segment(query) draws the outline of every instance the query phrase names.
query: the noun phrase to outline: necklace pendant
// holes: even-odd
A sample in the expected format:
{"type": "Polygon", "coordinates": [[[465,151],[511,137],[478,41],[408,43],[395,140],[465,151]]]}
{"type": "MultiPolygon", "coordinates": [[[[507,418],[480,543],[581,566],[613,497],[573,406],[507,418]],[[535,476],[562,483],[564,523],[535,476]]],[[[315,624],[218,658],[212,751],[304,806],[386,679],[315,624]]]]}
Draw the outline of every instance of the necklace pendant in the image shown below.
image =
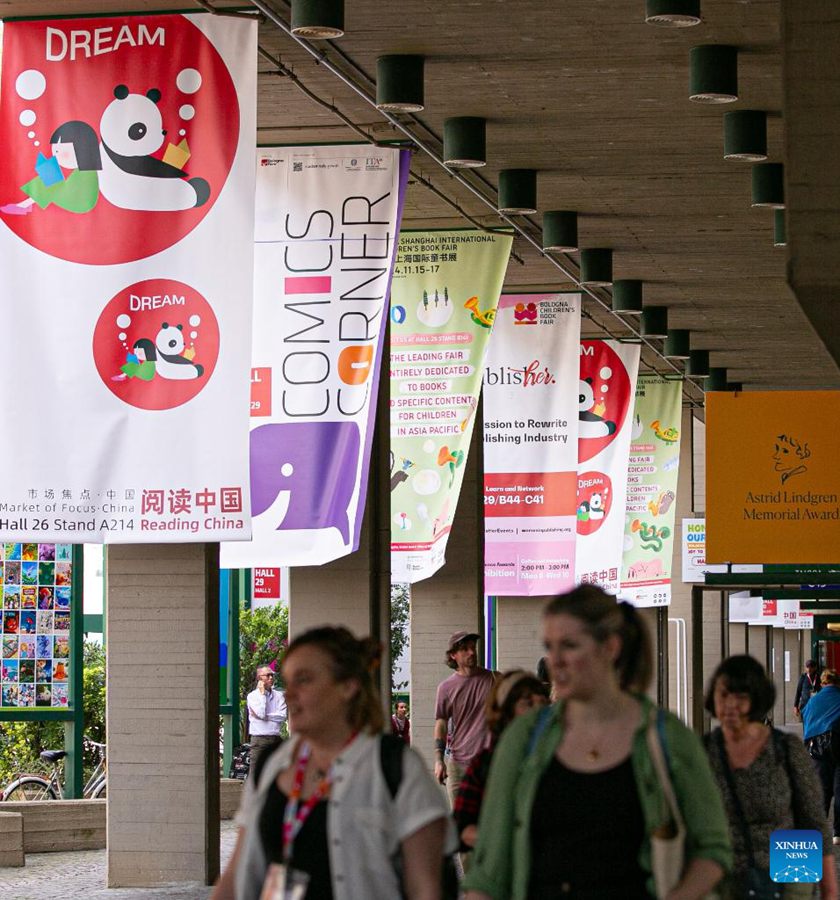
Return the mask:
{"type": "Polygon", "coordinates": [[[586,757],[589,762],[596,762],[600,756],[600,751],[596,748],[592,748],[587,752],[586,757]]]}

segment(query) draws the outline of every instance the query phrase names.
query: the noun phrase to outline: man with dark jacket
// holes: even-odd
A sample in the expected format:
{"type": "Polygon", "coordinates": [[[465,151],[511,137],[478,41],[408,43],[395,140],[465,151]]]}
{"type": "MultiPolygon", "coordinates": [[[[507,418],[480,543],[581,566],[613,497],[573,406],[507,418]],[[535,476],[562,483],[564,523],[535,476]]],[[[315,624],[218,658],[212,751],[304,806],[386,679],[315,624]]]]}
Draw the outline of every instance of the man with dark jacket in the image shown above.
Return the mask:
{"type": "Polygon", "coordinates": [[[805,672],[800,676],[795,693],[794,706],[794,713],[797,718],[801,717],[802,711],[813,694],[819,692],[821,687],[819,675],[816,662],[812,658],[805,661],[805,672]]]}

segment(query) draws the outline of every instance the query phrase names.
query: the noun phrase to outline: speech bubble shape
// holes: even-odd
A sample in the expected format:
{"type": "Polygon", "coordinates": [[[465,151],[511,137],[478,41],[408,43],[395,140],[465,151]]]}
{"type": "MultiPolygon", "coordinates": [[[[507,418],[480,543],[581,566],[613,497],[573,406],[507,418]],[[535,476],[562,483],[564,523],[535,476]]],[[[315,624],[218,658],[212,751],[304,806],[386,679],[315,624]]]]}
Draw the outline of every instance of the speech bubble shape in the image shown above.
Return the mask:
{"type": "Polygon", "coordinates": [[[267,423],[252,430],[250,437],[250,468],[252,515],[256,517],[269,511],[284,496],[288,496],[288,505],[284,517],[276,526],[276,530],[312,530],[334,527],[339,531],[345,544],[350,544],[351,526],[348,507],[356,486],[361,441],[358,425],[352,422],[267,423]]]}

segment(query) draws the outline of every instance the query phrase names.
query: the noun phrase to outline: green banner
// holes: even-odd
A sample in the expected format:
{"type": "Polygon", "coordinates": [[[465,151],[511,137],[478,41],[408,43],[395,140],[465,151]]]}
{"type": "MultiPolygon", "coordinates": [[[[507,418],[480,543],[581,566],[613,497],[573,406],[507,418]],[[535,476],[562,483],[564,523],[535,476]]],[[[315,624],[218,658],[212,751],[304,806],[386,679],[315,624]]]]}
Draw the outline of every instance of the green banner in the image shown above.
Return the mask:
{"type": "Polygon", "coordinates": [[[391,292],[390,398],[392,581],[412,583],[429,577],[444,564],[446,546],[463,478],[483,373],[485,352],[494,321],[513,238],[503,234],[461,230],[402,233],[391,292]]]}
{"type": "Polygon", "coordinates": [[[639,375],[633,417],[629,463],[621,595],[638,606],[658,606],[670,604],[674,529],[679,466],[682,382],[649,375],[639,375]]]}

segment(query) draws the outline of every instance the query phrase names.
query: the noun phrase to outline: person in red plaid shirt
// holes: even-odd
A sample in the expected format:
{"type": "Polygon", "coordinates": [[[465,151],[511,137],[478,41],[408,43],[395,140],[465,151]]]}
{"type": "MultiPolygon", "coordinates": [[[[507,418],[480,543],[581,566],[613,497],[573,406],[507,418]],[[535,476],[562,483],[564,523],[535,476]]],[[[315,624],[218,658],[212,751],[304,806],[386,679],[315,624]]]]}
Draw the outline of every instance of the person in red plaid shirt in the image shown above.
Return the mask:
{"type": "Polygon", "coordinates": [[[454,805],[453,814],[461,842],[461,851],[466,852],[474,848],[477,838],[477,826],[482,801],[495,745],[504,729],[513,719],[535,707],[548,703],[547,687],[532,673],[518,668],[503,674],[489,695],[485,715],[490,736],[488,745],[471,761],[460,784],[454,805]]]}

